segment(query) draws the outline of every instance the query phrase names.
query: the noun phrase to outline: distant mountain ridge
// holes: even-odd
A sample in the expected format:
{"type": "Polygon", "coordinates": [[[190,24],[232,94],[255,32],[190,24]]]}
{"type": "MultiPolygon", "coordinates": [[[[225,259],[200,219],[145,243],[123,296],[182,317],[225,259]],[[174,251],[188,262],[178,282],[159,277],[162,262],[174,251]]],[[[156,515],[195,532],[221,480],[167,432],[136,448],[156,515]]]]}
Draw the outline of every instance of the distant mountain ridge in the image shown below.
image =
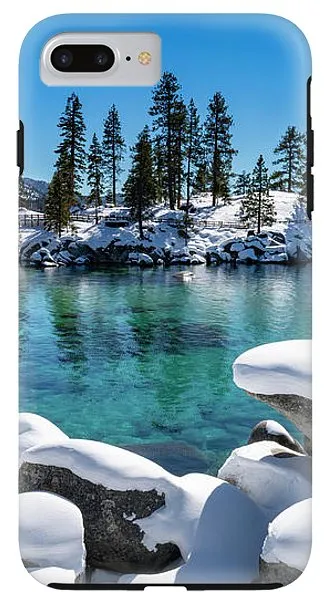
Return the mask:
{"type": "Polygon", "coordinates": [[[23,181],[26,186],[45,196],[47,196],[46,195],[48,191],[48,185],[49,185],[46,181],[42,180],[38,180],[31,178],[27,177],[23,177],[23,181]]]}

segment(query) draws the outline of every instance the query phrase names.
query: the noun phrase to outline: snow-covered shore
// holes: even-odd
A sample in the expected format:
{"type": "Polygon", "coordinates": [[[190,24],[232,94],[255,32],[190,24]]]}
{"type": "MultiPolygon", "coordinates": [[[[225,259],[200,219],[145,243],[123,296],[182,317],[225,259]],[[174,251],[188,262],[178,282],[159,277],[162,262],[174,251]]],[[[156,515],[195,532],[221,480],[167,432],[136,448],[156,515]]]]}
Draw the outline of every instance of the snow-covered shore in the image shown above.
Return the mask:
{"type": "MultiPolygon", "coordinates": [[[[63,236],[59,239],[53,234],[40,229],[21,236],[20,261],[25,264],[47,267],[71,265],[97,264],[101,263],[138,265],[142,267],[165,266],[180,264],[186,265],[232,263],[277,263],[306,262],[311,260],[311,226],[305,214],[304,206],[295,195],[282,192],[274,192],[278,220],[273,227],[264,229],[260,234],[242,228],[239,217],[241,198],[234,198],[229,205],[212,208],[209,197],[196,198],[194,202],[194,213],[189,215],[187,224],[184,211],[174,211],[159,207],[153,209],[145,223],[144,239],[140,239],[138,224],[133,224],[121,217],[125,209],[101,210],[102,219],[98,225],[92,225],[88,222],[74,221],[75,234],[63,236]],[[120,216],[123,221],[117,225],[116,221],[120,216]]],[[[88,216],[86,209],[82,217],[88,216]]]]}
{"type": "MultiPolygon", "coordinates": [[[[219,469],[217,477],[200,473],[190,473],[180,477],[173,475],[157,464],[133,452],[97,441],[69,439],[58,427],[37,415],[22,413],[20,420],[20,461],[21,521],[20,542],[23,561],[31,574],[44,583],[81,581],[125,584],[130,583],[207,583],[211,584],[264,582],[285,584],[297,578],[304,569],[309,557],[310,541],[311,458],[294,438],[276,421],[263,421],[255,426],[246,445],[235,449],[219,469]],[[37,511],[42,517],[36,520],[37,511]]],[[[284,385],[301,392],[305,377],[306,351],[296,357],[296,376],[284,385]]],[[[270,390],[275,392],[279,383],[267,369],[264,374],[270,390]]],[[[272,348],[265,347],[263,355],[270,354],[269,359],[262,359],[260,367],[274,359],[272,348]]]]}

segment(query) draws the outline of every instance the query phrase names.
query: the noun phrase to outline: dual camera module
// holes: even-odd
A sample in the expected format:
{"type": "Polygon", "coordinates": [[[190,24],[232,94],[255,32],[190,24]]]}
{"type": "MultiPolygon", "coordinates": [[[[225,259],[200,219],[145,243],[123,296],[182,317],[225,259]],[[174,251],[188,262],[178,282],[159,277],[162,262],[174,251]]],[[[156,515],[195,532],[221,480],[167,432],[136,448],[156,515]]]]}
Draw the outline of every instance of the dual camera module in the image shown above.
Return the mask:
{"type": "Polygon", "coordinates": [[[114,65],[115,59],[115,55],[112,49],[106,45],[96,44],[85,44],[83,45],[77,44],[57,46],[51,53],[51,63],[56,70],[63,72],[86,72],[104,72],[110,69],[114,65]]]}

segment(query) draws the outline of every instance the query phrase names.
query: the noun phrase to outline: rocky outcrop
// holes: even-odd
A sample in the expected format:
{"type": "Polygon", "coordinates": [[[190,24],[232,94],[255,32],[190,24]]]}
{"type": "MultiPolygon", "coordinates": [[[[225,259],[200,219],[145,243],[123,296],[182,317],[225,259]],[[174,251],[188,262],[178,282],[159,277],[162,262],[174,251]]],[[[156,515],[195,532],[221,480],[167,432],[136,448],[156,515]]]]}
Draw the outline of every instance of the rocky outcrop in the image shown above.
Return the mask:
{"type": "Polygon", "coordinates": [[[256,235],[250,231],[246,238],[240,237],[234,238],[227,240],[218,246],[210,246],[206,251],[206,256],[207,264],[219,264],[223,262],[243,263],[250,264],[267,262],[270,263],[288,263],[288,258],[285,237],[281,232],[269,232],[261,233],[256,235]]]}
{"type": "Polygon", "coordinates": [[[148,550],[143,543],[144,532],[134,521],[145,518],[165,505],[165,495],[154,490],[143,491],[139,490],[131,490],[121,491],[108,489],[102,485],[97,485],[72,473],[69,469],[46,465],[26,463],[21,466],[19,475],[20,487],[20,492],[42,491],[51,492],[59,495],[74,503],[81,511],[83,517],[88,565],[112,570],[120,572],[156,572],[161,570],[174,560],[180,556],[177,546],[171,543],[159,544],[154,551],[148,550]]]}
{"type": "Polygon", "coordinates": [[[246,444],[251,444],[260,441],[273,441],[286,448],[304,454],[305,452],[301,444],[294,438],[293,438],[285,428],[277,422],[273,420],[265,420],[258,423],[252,430],[249,438],[246,444]]]}

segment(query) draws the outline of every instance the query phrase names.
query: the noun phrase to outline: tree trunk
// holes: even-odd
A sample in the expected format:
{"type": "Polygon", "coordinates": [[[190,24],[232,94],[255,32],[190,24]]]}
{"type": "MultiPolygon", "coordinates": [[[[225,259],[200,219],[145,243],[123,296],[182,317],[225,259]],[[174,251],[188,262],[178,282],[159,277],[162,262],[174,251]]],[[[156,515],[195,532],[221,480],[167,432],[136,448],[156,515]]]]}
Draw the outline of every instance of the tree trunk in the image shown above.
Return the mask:
{"type": "Polygon", "coordinates": [[[116,206],[116,155],[115,134],[115,119],[113,114],[113,125],[112,146],[112,193],[114,206],[116,206]]]}
{"type": "Polygon", "coordinates": [[[217,196],[216,192],[217,184],[217,164],[218,142],[218,114],[216,111],[215,118],[215,122],[214,143],[213,166],[213,179],[212,200],[212,204],[214,208],[216,205],[217,196]]]}
{"type": "Polygon", "coordinates": [[[290,146],[289,151],[289,161],[288,180],[288,192],[291,192],[292,190],[292,149],[290,146]]]}

